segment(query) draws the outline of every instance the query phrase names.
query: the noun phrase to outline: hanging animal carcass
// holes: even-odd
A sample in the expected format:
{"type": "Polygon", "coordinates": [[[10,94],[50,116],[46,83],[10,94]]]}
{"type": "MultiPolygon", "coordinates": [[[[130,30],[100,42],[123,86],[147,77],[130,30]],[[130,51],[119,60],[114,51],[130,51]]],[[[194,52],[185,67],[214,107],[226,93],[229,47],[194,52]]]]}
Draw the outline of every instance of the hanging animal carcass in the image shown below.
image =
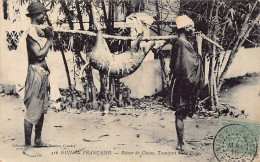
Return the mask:
{"type": "MultiPolygon", "coordinates": [[[[90,60],[89,62],[92,67],[96,69],[105,71],[111,76],[115,78],[121,78],[131,74],[136,71],[141,64],[144,59],[151,49],[154,47],[155,43],[154,41],[142,42],[142,44],[140,44],[143,37],[145,28],[149,29],[144,26],[148,23],[146,22],[144,23],[145,20],[140,20],[137,15],[141,13],[136,13],[138,14],[133,14],[128,17],[128,18],[134,22],[136,31],[137,32],[136,37],[131,43],[131,51],[127,51],[119,54],[115,54],[111,53],[108,46],[106,41],[102,35],[102,32],[99,30],[98,32],[95,46],[92,51],[90,55],[90,60]]],[[[149,24],[150,26],[152,22],[151,20],[151,16],[147,15],[150,20],[149,24]]]]}

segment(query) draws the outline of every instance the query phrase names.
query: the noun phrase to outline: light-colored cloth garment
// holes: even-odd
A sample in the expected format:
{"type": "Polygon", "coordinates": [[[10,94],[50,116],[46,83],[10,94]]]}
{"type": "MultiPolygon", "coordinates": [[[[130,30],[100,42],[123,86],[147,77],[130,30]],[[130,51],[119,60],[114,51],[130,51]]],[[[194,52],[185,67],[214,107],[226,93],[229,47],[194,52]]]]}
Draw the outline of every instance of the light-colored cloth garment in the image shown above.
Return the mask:
{"type": "Polygon", "coordinates": [[[44,32],[43,34],[42,28],[46,28],[46,26],[40,25],[35,25],[31,24],[30,28],[29,26],[28,35],[30,36],[39,44],[42,49],[47,41],[47,38],[44,37],[44,32]],[[38,36],[41,35],[43,36],[38,36]]]}
{"type": "Polygon", "coordinates": [[[12,51],[12,55],[11,56],[9,52],[6,56],[8,56],[2,60],[12,60],[12,62],[7,62],[11,65],[4,66],[7,68],[5,69],[9,69],[9,75],[11,74],[10,78],[8,81],[15,84],[17,92],[20,96],[24,96],[24,90],[27,73],[28,67],[28,56],[26,48],[27,48],[26,43],[26,39],[28,35],[32,37],[39,44],[42,49],[47,41],[47,39],[43,37],[40,37],[37,33],[40,29],[45,27],[47,26],[42,26],[30,24],[28,27],[24,28],[24,31],[22,35],[19,39],[19,43],[16,51],[12,51]]]}
{"type": "Polygon", "coordinates": [[[25,120],[35,125],[39,122],[38,121],[43,113],[47,113],[48,107],[49,107],[48,96],[48,89],[47,91],[48,84],[48,80],[49,72],[42,68],[42,67],[34,65],[30,65],[28,69],[27,77],[26,79],[25,90],[24,103],[27,110],[25,116],[25,120]]]}

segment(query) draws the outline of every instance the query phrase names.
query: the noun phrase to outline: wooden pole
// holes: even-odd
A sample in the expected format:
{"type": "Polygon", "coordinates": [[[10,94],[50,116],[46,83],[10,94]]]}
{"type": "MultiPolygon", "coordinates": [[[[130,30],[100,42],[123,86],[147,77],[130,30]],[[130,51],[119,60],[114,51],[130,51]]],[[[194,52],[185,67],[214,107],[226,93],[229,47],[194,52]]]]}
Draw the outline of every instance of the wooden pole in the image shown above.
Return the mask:
{"type": "MultiPolygon", "coordinates": [[[[147,36],[142,38],[142,41],[146,41],[159,40],[163,40],[174,39],[179,38],[175,35],[170,35],[166,36],[147,36]]],[[[89,31],[72,30],[68,30],[70,31],[63,29],[54,29],[54,32],[63,32],[70,33],[81,34],[85,34],[91,36],[97,36],[97,33],[89,31]]],[[[136,38],[136,37],[120,36],[106,34],[102,34],[103,37],[106,38],[113,39],[130,40],[135,40],[136,38]]]]}

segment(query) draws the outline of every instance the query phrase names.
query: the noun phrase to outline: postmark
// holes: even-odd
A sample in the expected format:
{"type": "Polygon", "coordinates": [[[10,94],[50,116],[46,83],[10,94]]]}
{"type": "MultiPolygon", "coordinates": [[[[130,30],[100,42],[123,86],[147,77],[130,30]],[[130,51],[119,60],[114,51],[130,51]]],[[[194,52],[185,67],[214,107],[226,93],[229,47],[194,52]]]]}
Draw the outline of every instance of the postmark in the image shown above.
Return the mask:
{"type": "Polygon", "coordinates": [[[255,123],[250,123],[243,121],[234,120],[233,122],[228,119],[229,120],[222,119],[220,124],[222,126],[221,128],[217,133],[214,139],[213,144],[213,150],[215,155],[218,160],[222,162],[223,161],[242,162],[253,161],[256,155],[257,155],[259,136],[259,124],[255,123]]]}

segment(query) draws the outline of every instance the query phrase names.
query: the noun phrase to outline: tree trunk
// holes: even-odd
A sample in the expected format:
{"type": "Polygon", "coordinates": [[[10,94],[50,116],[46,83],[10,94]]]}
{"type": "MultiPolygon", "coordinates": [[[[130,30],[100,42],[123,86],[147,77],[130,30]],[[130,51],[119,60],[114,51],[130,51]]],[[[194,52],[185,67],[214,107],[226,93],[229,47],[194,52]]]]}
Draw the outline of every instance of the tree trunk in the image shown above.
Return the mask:
{"type": "Polygon", "coordinates": [[[94,30],[94,25],[93,16],[92,7],[90,3],[91,2],[85,1],[86,5],[86,10],[89,16],[89,29],[90,31],[94,30]]]}
{"type": "Polygon", "coordinates": [[[3,3],[3,7],[4,19],[7,19],[8,17],[8,5],[7,0],[4,0],[3,3]]]}
{"type": "Polygon", "coordinates": [[[96,88],[94,84],[92,72],[92,68],[90,66],[86,69],[87,71],[86,73],[88,81],[90,86],[91,94],[92,107],[95,111],[96,110],[98,109],[98,105],[97,98],[96,99],[97,93],[96,88]]]}
{"type": "MultiPolygon", "coordinates": [[[[60,50],[61,52],[64,65],[67,77],[68,84],[70,91],[71,89],[71,81],[70,77],[67,63],[66,58],[65,56],[63,47],[60,40],[58,39],[58,45],[60,48],[60,50]]],[[[52,25],[48,17],[49,16],[46,16],[47,22],[49,26],[53,26],[52,25]]],[[[57,37],[59,38],[59,36],[57,37]]]]}
{"type": "Polygon", "coordinates": [[[70,13],[70,12],[66,4],[65,0],[59,0],[59,1],[61,4],[64,11],[66,17],[68,21],[70,29],[73,30],[74,30],[74,27],[70,13]]]}
{"type": "MultiPolygon", "coordinates": [[[[212,68],[213,74],[212,72],[213,81],[212,79],[213,87],[214,104],[215,109],[216,108],[218,108],[219,104],[219,98],[217,88],[217,81],[216,79],[217,75],[217,71],[215,71],[215,68],[218,61],[218,58],[216,58],[216,47],[217,46],[213,45],[213,52],[212,50],[213,60],[212,68]]],[[[217,25],[215,25],[214,28],[213,37],[213,41],[216,41],[217,34],[220,29],[221,28],[217,25]]],[[[215,24],[219,24],[218,17],[219,19],[218,13],[219,15],[219,11],[220,3],[219,5],[218,0],[216,0],[217,4],[216,2],[217,5],[215,13],[216,13],[215,18],[215,20],[218,22],[215,24]]]]}
{"type": "Polygon", "coordinates": [[[102,100],[108,101],[107,94],[108,94],[107,91],[107,84],[108,76],[106,71],[99,70],[100,82],[100,90],[99,99],[102,100]]]}
{"type": "MultiPolygon", "coordinates": [[[[73,107],[75,107],[75,104],[77,105],[77,101],[74,93],[73,92],[75,87],[74,84],[72,88],[72,86],[70,78],[69,71],[65,56],[63,46],[62,48],[62,44],[60,44],[62,56],[64,63],[65,68],[68,80],[69,88],[71,92],[72,101],[72,105],[74,105],[73,107]]],[[[59,2],[61,3],[62,7],[69,24],[70,29],[73,30],[74,28],[74,27],[70,13],[65,1],[66,0],[60,0],[59,2]]]]}
{"type": "MultiPolygon", "coordinates": [[[[86,103],[89,103],[90,100],[91,102],[90,97],[89,90],[91,87],[90,88],[91,83],[89,82],[93,81],[93,78],[92,79],[88,79],[88,77],[93,77],[90,73],[91,72],[90,69],[92,67],[88,67],[85,69],[84,70],[87,76],[86,77],[86,78],[83,83],[84,90],[86,97],[86,103]]],[[[75,2],[78,15],[77,14],[80,24],[80,30],[84,30],[84,26],[83,24],[81,10],[80,12],[79,0],[76,0],[75,2]]],[[[86,2],[87,7],[87,11],[89,10],[91,11],[87,12],[92,14],[89,14],[89,22],[90,20],[89,25],[91,22],[91,17],[92,19],[92,23],[93,21],[92,13],[91,8],[91,4],[90,6],[89,2],[86,2]]],[[[75,51],[75,55],[80,56],[80,59],[83,64],[85,64],[85,62],[82,57],[81,59],[80,51],[75,51]]],[[[95,89],[90,89],[93,90],[95,95],[96,95],[96,93],[95,89]]],[[[81,66],[79,62],[78,61],[77,63],[80,68],[81,66]]],[[[94,98],[95,100],[95,97],[91,97],[94,98]]],[[[93,100],[92,101],[93,103],[93,100]]]]}
{"type": "MultiPolygon", "coordinates": [[[[83,24],[81,10],[80,12],[79,0],[76,0],[75,3],[76,5],[77,15],[80,25],[80,30],[84,30],[84,26],[83,24]]],[[[75,49],[75,57],[79,59],[75,59],[77,60],[75,61],[79,69],[81,69],[82,62],[84,65],[85,63],[85,62],[81,56],[80,52],[81,51],[77,49],[76,51],[75,49]]],[[[74,73],[75,75],[75,71],[74,69],[74,73]]]]}
{"type": "Polygon", "coordinates": [[[75,0],[75,1],[77,12],[78,15],[77,15],[80,25],[80,30],[84,30],[84,25],[83,24],[81,10],[80,12],[79,0],[75,0]]]}
{"type": "Polygon", "coordinates": [[[107,30],[109,27],[109,22],[108,17],[106,11],[104,0],[101,1],[104,18],[104,20],[107,30]]]}
{"type": "MultiPolygon", "coordinates": [[[[92,108],[97,110],[98,106],[96,98],[96,90],[93,79],[92,70],[90,66],[88,66],[84,69],[86,76],[86,77],[83,82],[84,89],[86,97],[86,102],[92,102],[92,108]],[[91,91],[91,96],[90,94],[91,91]],[[90,93],[89,91],[90,89],[90,93]]],[[[94,30],[93,23],[92,7],[90,3],[87,1],[85,1],[86,5],[86,9],[89,16],[89,29],[90,31],[94,30]]],[[[79,18],[81,24],[81,30],[85,30],[84,29],[83,23],[81,18],[79,18]]],[[[81,14],[79,6],[77,8],[78,15],[82,15],[81,14]]],[[[82,63],[86,64],[85,63],[85,61],[81,58],[80,58],[82,63]]],[[[81,52],[79,51],[77,52],[75,52],[75,54],[79,52],[81,52]]],[[[90,58],[86,58],[87,60],[90,58]]],[[[79,56],[81,56],[80,53],[79,56]]],[[[79,16],[81,17],[83,16],[79,16]]]]}
{"type": "MultiPolygon", "coordinates": [[[[164,58],[162,54],[162,53],[161,49],[160,51],[156,51],[159,52],[159,56],[161,68],[161,73],[162,71],[161,75],[162,81],[162,91],[164,91],[166,90],[164,89],[169,87],[168,79],[168,75],[166,71],[165,62],[164,58]]],[[[159,7],[158,0],[156,0],[155,3],[156,10],[157,14],[156,18],[157,24],[157,35],[160,36],[161,36],[161,32],[160,17],[160,12],[159,7]]],[[[141,6],[141,1],[139,5],[141,6]]]]}
{"type": "MultiPolygon", "coordinates": [[[[115,5],[114,8],[115,13],[114,11],[114,17],[115,21],[118,21],[119,19],[118,15],[119,11],[118,9],[118,5],[115,5]]],[[[123,7],[123,4],[122,5],[123,7]]]]}
{"type": "Polygon", "coordinates": [[[110,30],[111,28],[111,30],[114,29],[114,8],[115,10],[114,5],[111,0],[109,2],[109,14],[108,18],[109,26],[107,28],[109,32],[110,30]]]}
{"type": "Polygon", "coordinates": [[[66,73],[69,87],[70,91],[71,89],[71,84],[72,86],[70,76],[69,74],[69,71],[66,59],[64,52],[64,50],[60,42],[60,41],[59,39],[60,48],[63,60],[66,73]]]}
{"type": "MultiPolygon", "coordinates": [[[[214,92],[213,94],[214,90],[213,81],[214,65],[214,61],[215,57],[212,56],[210,59],[209,72],[209,77],[208,75],[209,83],[209,89],[211,105],[212,109],[214,106],[214,102],[215,104],[214,97],[214,92]]],[[[209,24],[208,33],[210,37],[213,35],[212,30],[213,26],[212,22],[213,18],[213,14],[215,2],[215,0],[213,0],[212,3],[211,9],[210,11],[209,20],[211,23],[209,24]]],[[[211,45],[208,41],[209,53],[212,53],[213,49],[212,48],[212,43],[211,45]]],[[[206,75],[205,77],[207,77],[206,75]]]]}
{"type": "Polygon", "coordinates": [[[240,31],[239,35],[235,44],[231,51],[231,52],[228,59],[227,64],[226,64],[224,69],[221,75],[219,80],[220,80],[218,87],[217,88],[219,92],[221,88],[221,86],[222,86],[224,82],[223,82],[225,75],[227,72],[234,59],[236,54],[238,50],[242,45],[246,39],[256,23],[257,23],[260,18],[260,14],[258,14],[258,15],[253,22],[249,26],[249,18],[251,17],[252,13],[256,7],[258,0],[256,0],[255,4],[254,5],[251,10],[251,12],[247,14],[247,16],[244,21],[240,31]]]}
{"type": "MultiPolygon", "coordinates": [[[[107,14],[105,6],[104,0],[101,1],[104,18],[104,20],[106,27],[106,29],[107,33],[111,33],[113,31],[114,25],[114,9],[113,4],[111,0],[109,0],[109,7],[108,14],[107,14]]],[[[100,78],[100,85],[101,83],[99,99],[102,99],[106,101],[104,102],[108,102],[108,97],[107,99],[108,93],[107,87],[108,71],[104,70],[99,70],[100,78]]]]}
{"type": "Polygon", "coordinates": [[[86,96],[85,101],[87,104],[90,100],[90,96],[89,91],[90,86],[89,85],[88,80],[86,80],[84,86],[83,85],[84,89],[85,95],[86,96]]]}

